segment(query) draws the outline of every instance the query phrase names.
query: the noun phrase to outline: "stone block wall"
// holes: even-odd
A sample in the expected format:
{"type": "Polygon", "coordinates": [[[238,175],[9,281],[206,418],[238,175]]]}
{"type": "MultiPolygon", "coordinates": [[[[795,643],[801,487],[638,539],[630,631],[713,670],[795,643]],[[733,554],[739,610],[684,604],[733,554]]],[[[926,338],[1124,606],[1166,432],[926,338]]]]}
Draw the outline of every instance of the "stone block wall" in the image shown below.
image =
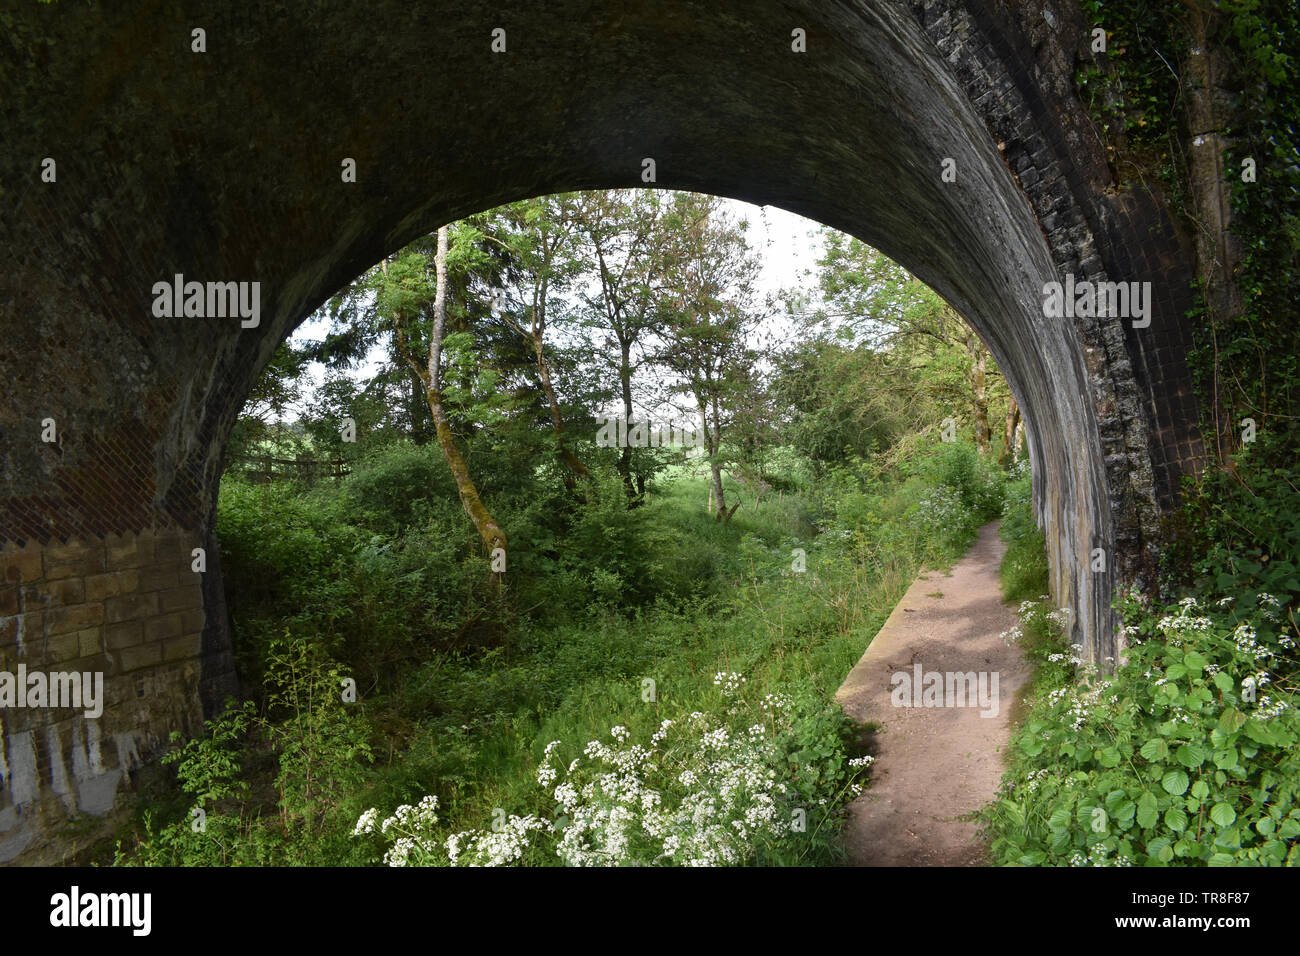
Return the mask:
{"type": "Polygon", "coordinates": [[[564,0],[511,15],[512,54],[491,58],[484,39],[499,13],[493,4],[428,5],[372,0],[372,4],[314,3],[286,29],[254,12],[214,16],[207,25],[214,52],[195,55],[183,10],[136,11],[125,5],[24,4],[4,21],[13,75],[0,128],[0,234],[13,251],[0,284],[0,671],[75,666],[104,672],[108,707],[95,721],[71,712],[0,708],[0,861],[57,861],[65,850],[46,837],[67,817],[100,814],[177,730],[191,736],[235,686],[214,523],[225,440],[259,372],[295,326],[363,268],[441,223],[523,196],[603,186],[641,186],[641,158],[658,156],[659,186],[713,192],[798,211],[882,248],[961,308],[990,344],[1022,401],[1059,600],[1076,610],[1079,638],[1096,660],[1115,654],[1111,590],[1147,578],[1171,488],[1198,456],[1194,403],[1185,382],[1182,279],[1187,261],[1158,201],[1117,190],[1071,87],[1077,41],[1085,24],[1077,0],[946,0],[632,4],[603,6],[564,0]],[[1041,283],[1056,274],[1161,280],[1154,325],[1138,335],[1113,324],[1042,322],[1041,283]],[[151,312],[153,283],[182,272],[189,278],[261,282],[261,324],[252,329],[219,317],[158,320],[151,312]],[[1091,574],[1086,558],[1097,545],[1116,551],[1106,575],[1091,574]],[[363,174],[355,184],[339,181],[339,159],[354,156],[363,174]],[[393,64],[422,62],[436,48],[443,70],[393,70],[393,64]],[[961,180],[941,189],[940,160],[957,158],[961,180]],[[790,51],[791,26],[807,25],[808,53],[790,51]],[[58,181],[39,179],[42,157],[58,158],[58,181]],[[207,572],[188,570],[196,546],[206,547],[207,572]],[[45,420],[57,422],[57,442],[41,437],[45,420]],[[175,105],[159,123],[158,103],[175,105]]]}
{"type": "Polygon", "coordinates": [[[193,549],[200,547],[199,535],[169,527],[134,534],[0,545],[0,677],[33,671],[102,674],[102,714],[87,718],[84,709],[16,706],[0,708],[0,863],[59,863],[77,848],[69,838],[56,836],[62,822],[74,817],[105,818],[144,760],[167,745],[173,729],[189,736],[201,728],[200,681],[204,612],[201,574],[192,570],[193,549]]]}

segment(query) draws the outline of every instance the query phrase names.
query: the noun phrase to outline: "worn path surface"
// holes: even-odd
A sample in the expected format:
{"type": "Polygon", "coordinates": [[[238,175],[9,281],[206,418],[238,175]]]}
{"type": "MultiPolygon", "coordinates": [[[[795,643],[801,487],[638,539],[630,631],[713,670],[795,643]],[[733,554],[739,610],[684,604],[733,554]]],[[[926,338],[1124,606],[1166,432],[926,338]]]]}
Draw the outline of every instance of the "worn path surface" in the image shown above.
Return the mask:
{"type": "Polygon", "coordinates": [[[950,571],[925,573],[913,583],[835,696],[853,719],[879,723],[871,785],[852,803],[844,838],[852,864],[866,866],[924,865],[929,866],[982,865],[989,861],[975,824],[957,819],[992,799],[1003,772],[1002,752],[1009,740],[1011,709],[1030,673],[1017,646],[1008,647],[999,635],[1017,623],[1014,608],[1001,603],[998,570],[1005,547],[993,522],[982,528],[974,546],[950,571]],[[893,706],[891,676],[900,671],[913,678],[918,663],[924,672],[989,674],[986,689],[992,690],[992,673],[999,676],[991,706],[981,707],[975,693],[947,695],[949,701],[969,706],[922,706],[918,687],[914,706],[893,706]]]}

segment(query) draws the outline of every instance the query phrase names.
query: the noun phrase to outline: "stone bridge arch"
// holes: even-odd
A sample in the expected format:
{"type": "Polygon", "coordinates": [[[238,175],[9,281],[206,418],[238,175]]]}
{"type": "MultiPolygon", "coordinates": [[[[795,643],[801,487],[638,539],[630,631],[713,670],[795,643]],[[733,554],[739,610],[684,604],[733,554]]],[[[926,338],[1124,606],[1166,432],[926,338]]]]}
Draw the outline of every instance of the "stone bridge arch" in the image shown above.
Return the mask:
{"type": "Polygon", "coordinates": [[[1073,92],[1073,66],[1089,29],[1073,0],[1054,0],[1019,11],[997,0],[608,0],[554,0],[500,13],[492,3],[316,0],[299,5],[249,4],[218,12],[181,0],[160,0],[130,12],[76,4],[30,5],[1,15],[0,83],[6,91],[0,176],[0,234],[7,257],[0,283],[0,667],[105,672],[107,705],[97,720],[66,709],[15,709],[0,713],[0,860],[51,858],[55,824],[70,812],[105,813],[124,781],[178,729],[190,733],[235,684],[212,519],[225,439],[252,382],[277,345],[330,294],[380,257],[443,222],[524,196],[584,188],[642,185],[643,159],[654,159],[657,184],[781,206],[857,236],[899,261],[956,305],[990,346],[1024,411],[1057,602],[1075,609],[1074,634],[1097,662],[1118,653],[1110,599],[1115,586],[1149,586],[1161,515],[1201,454],[1186,366],[1190,260],[1156,194],[1116,190],[1102,148],[1073,92]],[[1153,323],[1141,331],[1117,320],[1044,318],[1042,285],[1063,275],[1153,282],[1153,323]],[[234,318],[155,318],[153,285],[181,273],[187,281],[258,281],[261,313],[253,329],[234,318]],[[1089,570],[1092,549],[1107,551],[1107,572],[1089,570]],[[207,571],[191,571],[193,548],[206,549],[207,571]],[[341,181],[343,159],[356,160],[356,183],[341,181]],[[493,52],[494,29],[504,29],[505,51],[493,52]],[[956,182],[943,182],[944,160],[953,160],[956,182]],[[51,418],[58,440],[41,440],[51,418]]]}

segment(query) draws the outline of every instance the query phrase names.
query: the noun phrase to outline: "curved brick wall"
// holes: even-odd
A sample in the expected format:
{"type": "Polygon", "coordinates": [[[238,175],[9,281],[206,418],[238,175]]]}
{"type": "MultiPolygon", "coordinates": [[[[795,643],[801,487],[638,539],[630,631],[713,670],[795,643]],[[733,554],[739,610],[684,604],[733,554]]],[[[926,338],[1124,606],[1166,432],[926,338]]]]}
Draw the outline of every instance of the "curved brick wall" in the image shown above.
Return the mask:
{"type": "Polygon", "coordinates": [[[69,813],[101,814],[174,728],[188,733],[235,686],[212,519],[224,439],[258,370],[299,321],[365,266],[440,223],[515,198],[577,188],[641,185],[642,158],[656,159],[658,186],[702,190],[785,207],[862,237],[933,285],[967,316],[992,349],[1024,409],[1058,601],[1076,610],[1075,632],[1098,661],[1117,652],[1109,600],[1115,584],[1148,584],[1160,514],[1169,507],[1178,476],[1200,460],[1185,362],[1189,260],[1156,196],[1117,191],[1071,85],[1084,22],[1071,1],[1012,8],[992,0],[550,2],[504,13],[487,3],[308,0],[287,9],[253,4],[215,13],[202,4],[163,0],[132,10],[31,3],[1,17],[0,236],[7,254],[0,284],[0,666],[103,671],[108,704],[94,720],[64,708],[0,713],[0,860],[57,859],[68,843],[51,835],[69,813]],[[1116,320],[1044,319],[1042,285],[1065,274],[1154,282],[1153,325],[1139,332],[1116,320]],[[196,281],[259,281],[260,324],[244,329],[237,318],[155,318],[152,285],[177,273],[196,281]],[[1106,574],[1089,573],[1088,553],[1101,546],[1111,558],[1106,574]],[[491,53],[492,28],[506,29],[507,52],[491,53]],[[357,160],[357,182],[340,182],[343,158],[357,160]],[[793,28],[806,30],[807,53],[791,52],[793,28]],[[193,28],[206,30],[206,53],[191,52],[193,28]],[[956,182],[940,181],[943,160],[956,161],[956,182]],[[191,571],[193,549],[206,550],[206,571],[191,571]],[[43,158],[57,161],[55,182],[42,181],[43,158]],[[44,420],[54,419],[58,441],[41,441],[44,420]]]}

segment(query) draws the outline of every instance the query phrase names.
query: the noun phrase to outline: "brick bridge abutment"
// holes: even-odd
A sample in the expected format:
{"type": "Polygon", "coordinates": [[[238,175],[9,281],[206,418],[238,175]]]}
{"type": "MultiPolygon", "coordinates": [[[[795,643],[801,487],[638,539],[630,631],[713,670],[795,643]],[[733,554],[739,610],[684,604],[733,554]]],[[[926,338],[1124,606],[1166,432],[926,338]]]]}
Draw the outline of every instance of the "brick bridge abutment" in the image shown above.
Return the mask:
{"type": "Polygon", "coordinates": [[[995,0],[551,0],[501,12],[491,3],[321,0],[230,5],[164,0],[139,6],[31,3],[2,15],[0,155],[0,391],[0,670],[103,672],[106,698],[102,716],[49,707],[0,709],[0,862],[59,861],[71,848],[61,823],[73,815],[104,815],[175,730],[192,735],[236,686],[213,521],[225,439],[257,374],[294,327],[363,268],[437,225],[512,199],[580,188],[642,186],[643,159],[654,158],[658,187],[705,191],[789,209],[861,238],[898,261],[949,299],[989,344],[1024,412],[1056,602],[1074,609],[1073,633],[1096,662],[1118,654],[1111,600],[1117,587],[1152,588],[1161,518],[1202,453],[1186,359],[1193,259],[1155,193],[1118,189],[1093,126],[1074,94],[1073,74],[1091,28],[1074,0],[1012,6],[995,0]],[[1153,283],[1152,322],[1043,316],[1043,284],[1064,277],[1153,283]],[[154,317],[154,283],[186,280],[260,283],[260,320],[154,317]],[[356,160],[356,182],[341,180],[342,160],[356,160]],[[1108,555],[1104,573],[1090,570],[1096,548],[1108,555]],[[492,51],[495,28],[505,30],[505,52],[492,51]]]}

